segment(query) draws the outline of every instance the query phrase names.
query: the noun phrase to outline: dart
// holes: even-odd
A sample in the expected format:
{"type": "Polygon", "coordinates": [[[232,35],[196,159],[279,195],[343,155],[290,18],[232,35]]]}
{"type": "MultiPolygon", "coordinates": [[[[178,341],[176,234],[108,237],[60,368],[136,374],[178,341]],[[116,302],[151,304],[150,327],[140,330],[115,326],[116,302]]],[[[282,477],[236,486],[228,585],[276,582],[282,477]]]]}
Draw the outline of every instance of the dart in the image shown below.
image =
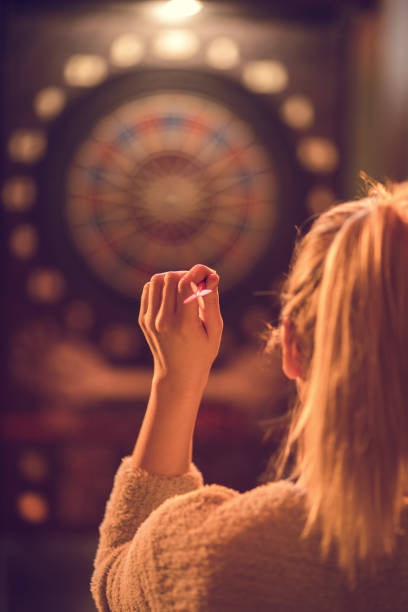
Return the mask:
{"type": "Polygon", "coordinates": [[[196,299],[197,299],[201,308],[204,308],[204,302],[202,298],[208,294],[212,293],[212,289],[205,289],[205,282],[201,282],[197,285],[192,281],[190,284],[193,291],[192,295],[185,299],[183,303],[186,304],[191,302],[196,299]]]}

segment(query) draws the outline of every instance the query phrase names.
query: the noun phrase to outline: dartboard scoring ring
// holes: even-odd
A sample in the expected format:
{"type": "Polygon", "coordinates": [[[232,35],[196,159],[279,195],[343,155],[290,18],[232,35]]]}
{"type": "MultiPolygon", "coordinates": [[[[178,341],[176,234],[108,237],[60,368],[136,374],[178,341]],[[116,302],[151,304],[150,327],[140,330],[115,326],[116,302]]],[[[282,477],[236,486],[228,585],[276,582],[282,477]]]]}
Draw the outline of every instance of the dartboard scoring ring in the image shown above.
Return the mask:
{"type": "Polygon", "coordinates": [[[181,91],[167,91],[147,94],[120,105],[95,124],[90,134],[73,153],[66,176],[65,214],[69,232],[76,248],[91,270],[108,285],[123,294],[132,297],[138,296],[143,285],[155,272],[171,269],[186,269],[198,262],[209,264],[222,275],[224,288],[234,285],[248,273],[267,250],[276,221],[276,175],[273,163],[265,148],[260,144],[249,125],[224,104],[196,93],[181,91]]]}

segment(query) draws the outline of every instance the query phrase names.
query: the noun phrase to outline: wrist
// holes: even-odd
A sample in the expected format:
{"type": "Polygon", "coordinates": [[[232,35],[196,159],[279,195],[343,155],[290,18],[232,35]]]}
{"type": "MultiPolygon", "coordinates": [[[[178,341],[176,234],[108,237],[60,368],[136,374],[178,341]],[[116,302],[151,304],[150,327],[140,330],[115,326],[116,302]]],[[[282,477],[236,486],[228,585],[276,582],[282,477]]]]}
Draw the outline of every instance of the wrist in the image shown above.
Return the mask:
{"type": "Polygon", "coordinates": [[[209,372],[189,372],[154,372],[152,383],[152,388],[160,392],[165,392],[171,394],[169,395],[177,394],[184,397],[199,396],[201,397],[208,380],[209,372]]]}
{"type": "Polygon", "coordinates": [[[197,369],[189,367],[158,367],[156,363],[153,374],[153,382],[178,388],[179,389],[187,389],[204,388],[207,383],[210,372],[210,368],[206,369],[201,368],[197,369]]]}

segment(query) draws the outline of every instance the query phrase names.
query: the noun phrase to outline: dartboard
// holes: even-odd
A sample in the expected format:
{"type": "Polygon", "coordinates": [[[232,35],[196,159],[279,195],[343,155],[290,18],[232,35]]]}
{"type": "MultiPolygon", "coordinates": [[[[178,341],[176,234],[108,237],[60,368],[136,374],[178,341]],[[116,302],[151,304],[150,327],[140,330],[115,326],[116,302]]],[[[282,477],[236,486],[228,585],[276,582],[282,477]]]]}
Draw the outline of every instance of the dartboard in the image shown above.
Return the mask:
{"type": "Polygon", "coordinates": [[[233,95],[215,96],[209,87],[190,87],[166,73],[166,87],[157,86],[157,78],[150,86],[115,97],[113,87],[108,98],[98,91],[99,105],[93,116],[89,112],[78,129],[62,165],[64,169],[61,189],[63,196],[61,216],[70,247],[92,275],[116,293],[129,298],[137,298],[143,285],[155,273],[167,270],[185,270],[199,262],[216,269],[221,276],[223,291],[239,284],[268,252],[279,227],[279,193],[281,178],[276,159],[267,141],[236,103],[233,95]]]}

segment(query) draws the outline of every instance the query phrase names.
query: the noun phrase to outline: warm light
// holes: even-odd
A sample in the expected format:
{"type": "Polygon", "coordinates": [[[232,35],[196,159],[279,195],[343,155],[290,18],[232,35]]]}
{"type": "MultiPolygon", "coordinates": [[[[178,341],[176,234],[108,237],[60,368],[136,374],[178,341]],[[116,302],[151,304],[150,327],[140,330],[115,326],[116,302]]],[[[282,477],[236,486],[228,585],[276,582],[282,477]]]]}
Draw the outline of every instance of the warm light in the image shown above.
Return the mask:
{"type": "Polygon", "coordinates": [[[28,293],[32,299],[40,302],[51,303],[58,301],[63,295],[65,291],[65,280],[62,274],[57,270],[39,268],[39,269],[34,270],[28,280],[27,287],[28,293]]]}
{"type": "Polygon", "coordinates": [[[95,55],[85,55],[75,54],[70,57],[66,63],[64,69],[64,76],[65,80],[69,85],[83,87],[92,87],[102,82],[106,76],[107,70],[106,61],[101,56],[95,55]]]}
{"type": "Polygon", "coordinates": [[[161,32],[157,37],[154,43],[154,52],[159,57],[166,60],[184,60],[194,55],[197,51],[199,47],[199,41],[196,35],[187,30],[170,30],[161,32]]]}
{"type": "Polygon", "coordinates": [[[94,323],[94,315],[92,310],[88,303],[80,299],[76,300],[73,300],[67,305],[65,319],[67,326],[71,329],[77,331],[89,331],[94,323]]]}
{"type": "Polygon", "coordinates": [[[121,35],[114,40],[111,46],[110,51],[111,61],[118,66],[123,67],[127,67],[135,65],[142,59],[144,51],[144,43],[137,35],[129,33],[121,35]]]}
{"type": "Polygon", "coordinates": [[[40,482],[46,479],[49,473],[49,467],[46,459],[43,454],[35,450],[26,450],[21,456],[18,462],[19,469],[24,478],[32,482],[40,482]]]}
{"type": "Polygon", "coordinates": [[[278,93],[286,88],[289,79],[287,71],[284,65],[280,61],[266,60],[248,62],[244,67],[242,77],[244,83],[248,88],[256,93],[278,93]]]}
{"type": "Polygon", "coordinates": [[[28,522],[33,523],[42,523],[49,517],[49,507],[45,498],[41,495],[32,491],[27,491],[20,494],[17,500],[17,507],[19,515],[28,522]]]}
{"type": "Polygon", "coordinates": [[[30,224],[22,224],[13,230],[10,236],[9,241],[10,250],[13,254],[15,256],[21,259],[28,259],[32,257],[37,250],[38,240],[36,229],[30,224]]]}
{"type": "Polygon", "coordinates": [[[1,194],[5,208],[15,212],[22,212],[28,210],[33,205],[36,195],[36,186],[34,180],[27,176],[15,176],[8,179],[4,184],[1,194]]]}
{"type": "Polygon", "coordinates": [[[47,87],[38,92],[34,100],[34,109],[38,117],[44,120],[49,120],[54,118],[61,112],[65,105],[66,97],[64,90],[58,87],[47,87]]]}
{"type": "Polygon", "coordinates": [[[335,200],[335,196],[332,190],[325,186],[317,186],[312,188],[307,195],[306,202],[307,208],[310,213],[315,214],[319,214],[334,204],[335,200]]]}
{"type": "Polygon", "coordinates": [[[46,148],[46,139],[45,135],[41,130],[31,129],[17,129],[12,134],[8,143],[8,150],[9,156],[13,161],[27,163],[36,163],[43,155],[46,148]]]}
{"type": "Polygon", "coordinates": [[[280,109],[280,113],[284,121],[291,127],[295,129],[304,129],[308,128],[313,124],[315,113],[313,104],[310,99],[303,95],[292,95],[286,99],[280,109]]]}
{"type": "Polygon", "coordinates": [[[197,0],[170,0],[158,9],[157,14],[158,17],[169,22],[176,22],[193,16],[202,10],[202,3],[197,0]]]}
{"type": "Polygon", "coordinates": [[[120,358],[126,358],[134,356],[140,348],[140,336],[136,334],[135,329],[129,326],[117,324],[112,324],[103,331],[101,339],[101,343],[103,347],[110,356],[120,358]]]}
{"type": "Polygon", "coordinates": [[[214,68],[224,70],[229,69],[237,65],[239,61],[240,55],[238,46],[232,39],[225,37],[220,37],[213,40],[208,46],[206,54],[208,63],[214,68]]]}
{"type": "Polygon", "coordinates": [[[309,137],[301,140],[297,149],[297,154],[300,161],[305,168],[313,172],[322,173],[329,173],[335,170],[339,162],[339,156],[337,148],[331,140],[319,137],[309,137]]]}

